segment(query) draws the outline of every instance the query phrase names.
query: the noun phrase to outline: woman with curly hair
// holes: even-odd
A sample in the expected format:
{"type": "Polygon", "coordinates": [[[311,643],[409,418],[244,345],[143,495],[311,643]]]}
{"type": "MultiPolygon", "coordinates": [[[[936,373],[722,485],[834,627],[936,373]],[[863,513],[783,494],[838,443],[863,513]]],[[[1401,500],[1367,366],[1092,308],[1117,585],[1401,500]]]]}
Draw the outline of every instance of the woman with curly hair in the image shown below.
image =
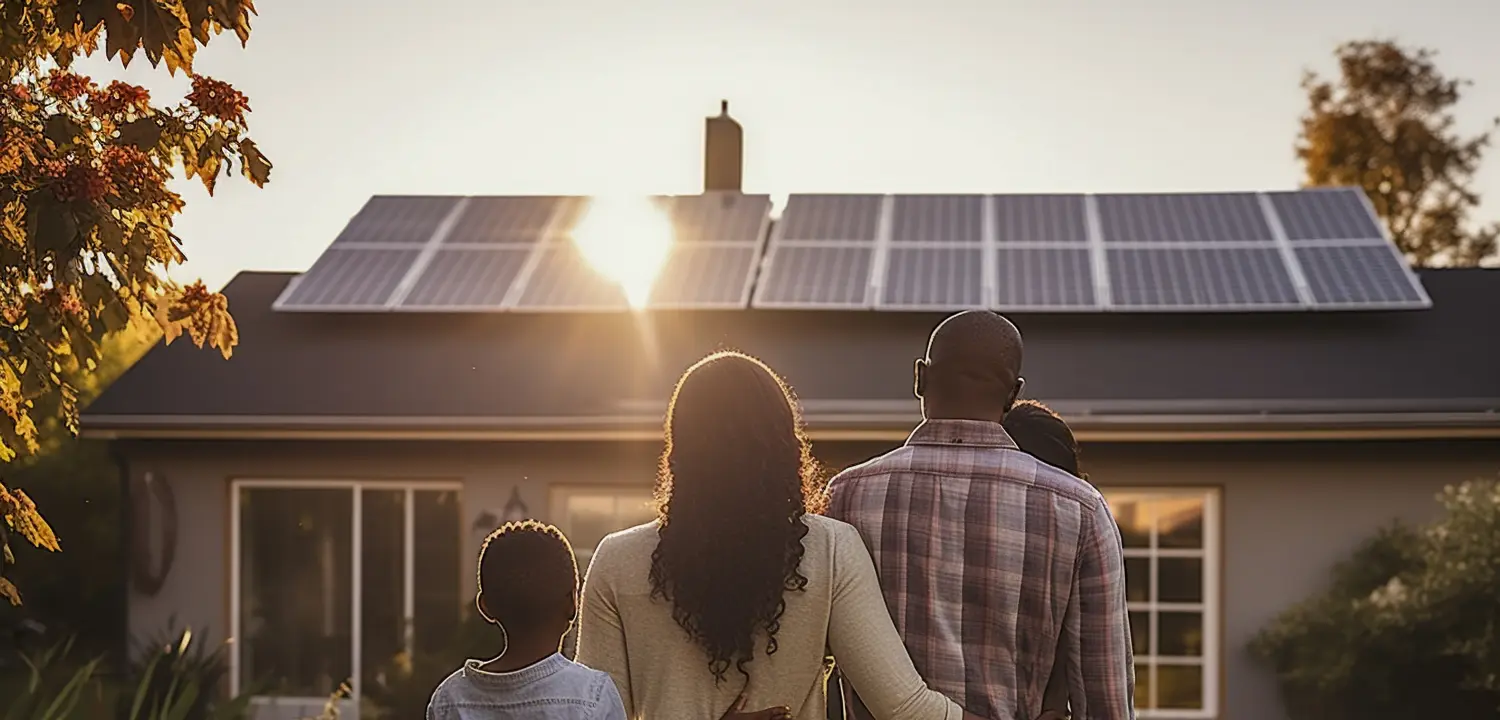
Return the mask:
{"type": "Polygon", "coordinates": [[[713,354],[689,368],[679,381],[667,412],[665,444],[657,484],[658,520],[608,536],[597,549],[586,580],[577,654],[579,662],[611,674],[631,720],[695,720],[719,716],[741,696],[750,708],[783,707],[800,720],[821,720],[826,714],[825,657],[830,650],[876,720],[972,720],[954,702],[929,689],[917,673],[887,612],[871,557],[854,527],[816,514],[822,502],[816,470],[790,389],[761,361],[735,352],[713,354]]]}

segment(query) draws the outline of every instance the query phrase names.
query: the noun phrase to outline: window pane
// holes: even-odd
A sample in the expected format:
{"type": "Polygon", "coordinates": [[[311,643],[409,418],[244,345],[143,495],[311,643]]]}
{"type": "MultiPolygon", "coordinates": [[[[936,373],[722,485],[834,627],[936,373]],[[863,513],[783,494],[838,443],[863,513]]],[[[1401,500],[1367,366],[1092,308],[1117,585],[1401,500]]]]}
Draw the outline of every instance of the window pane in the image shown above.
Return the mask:
{"type": "Polygon", "coordinates": [[[616,505],[614,495],[584,494],[567,496],[565,510],[566,526],[565,531],[574,547],[594,549],[605,535],[618,529],[615,525],[616,505]]]}
{"type": "Polygon", "coordinates": [[[265,694],[324,698],[349,677],[351,670],[352,493],[347,489],[242,488],[241,492],[241,609],[241,687],[265,687],[265,694]]]}
{"type": "Polygon", "coordinates": [[[1170,665],[1162,664],[1157,667],[1158,690],[1157,695],[1158,708],[1166,709],[1201,709],[1203,705],[1203,667],[1196,665],[1170,665]]]}
{"type": "Polygon", "coordinates": [[[1203,501],[1201,497],[1164,500],[1158,518],[1158,546],[1164,548],[1204,548],[1203,535],[1203,501]]]}
{"type": "Polygon", "coordinates": [[[1135,667],[1136,674],[1135,703],[1137,709],[1148,709],[1152,708],[1150,700],[1151,676],[1149,663],[1143,662],[1138,662],[1135,667]]]}
{"type": "Polygon", "coordinates": [[[405,617],[404,611],[405,563],[405,490],[363,490],[361,516],[361,679],[368,688],[378,675],[404,648],[405,617]]]}
{"type": "Polygon", "coordinates": [[[1150,547],[1151,516],[1146,512],[1145,504],[1139,496],[1127,495],[1114,495],[1107,498],[1121,532],[1124,548],[1145,548],[1150,547]]]}
{"type": "Polygon", "coordinates": [[[458,628],[461,609],[466,603],[459,595],[462,574],[461,533],[458,492],[454,491],[415,491],[414,496],[414,642],[417,650],[435,652],[450,642],[458,628]]]}
{"type": "Polygon", "coordinates": [[[1149,641],[1151,631],[1150,620],[1150,612],[1129,612],[1129,619],[1132,641],[1132,648],[1135,655],[1148,655],[1152,653],[1149,641]]]}
{"type": "Polygon", "coordinates": [[[1158,591],[1157,600],[1161,602],[1203,602],[1203,560],[1199,558],[1158,558],[1158,591]]]}
{"type": "Polygon", "coordinates": [[[1151,579],[1149,558],[1125,558],[1125,567],[1127,590],[1127,599],[1131,602],[1146,602],[1150,600],[1150,587],[1151,579]]]}
{"type": "Polygon", "coordinates": [[[1158,648],[1156,654],[1166,656],[1195,657],[1202,656],[1203,614],[1190,612],[1161,612],[1158,616],[1158,648]]]}

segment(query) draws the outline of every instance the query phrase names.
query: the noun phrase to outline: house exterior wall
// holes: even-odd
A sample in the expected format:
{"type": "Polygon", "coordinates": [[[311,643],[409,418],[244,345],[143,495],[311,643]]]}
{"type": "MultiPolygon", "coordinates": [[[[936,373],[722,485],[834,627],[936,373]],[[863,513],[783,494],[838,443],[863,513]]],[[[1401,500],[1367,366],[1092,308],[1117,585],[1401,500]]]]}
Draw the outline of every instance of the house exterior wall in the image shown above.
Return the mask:
{"type": "MultiPolygon", "coordinates": [[[[1222,610],[1220,719],[1233,720],[1282,717],[1272,677],[1247,654],[1246,644],[1277,612],[1324,586],[1328,570],[1379,527],[1393,519],[1424,522],[1438,512],[1434,496],[1444,485],[1500,472],[1500,441],[1471,442],[1091,445],[1085,448],[1085,470],[1103,488],[1205,487],[1219,490],[1222,610]]],[[[654,443],[577,444],[174,443],[140,442],[125,446],[133,476],[149,472],[170,482],[177,498],[179,530],[175,564],[156,597],[131,592],[130,631],[137,639],[153,634],[173,618],[222,640],[229,625],[230,483],[236,479],[336,479],[460,481],[463,531],[462,593],[473,594],[472,562],[486,529],[473,524],[487,511],[498,518],[515,488],[533,516],[550,520],[549,493],[556,487],[650,486],[659,449],[654,443]]],[[[829,442],[816,448],[826,465],[843,466],[880,453],[882,444],[829,442]]]]}

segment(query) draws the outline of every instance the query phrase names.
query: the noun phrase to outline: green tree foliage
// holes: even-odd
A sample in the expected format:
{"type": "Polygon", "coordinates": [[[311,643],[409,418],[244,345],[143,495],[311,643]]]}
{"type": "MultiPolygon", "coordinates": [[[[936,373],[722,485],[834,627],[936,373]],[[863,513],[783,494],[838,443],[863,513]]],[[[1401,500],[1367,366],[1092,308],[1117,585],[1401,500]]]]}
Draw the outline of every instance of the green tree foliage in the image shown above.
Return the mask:
{"type": "Polygon", "coordinates": [[[1481,198],[1470,188],[1495,125],[1478,135],[1464,136],[1455,131],[1454,109],[1469,81],[1447,77],[1436,67],[1432,50],[1406,48],[1386,39],[1345,43],[1336,50],[1340,76],[1332,81],[1310,72],[1303,81],[1309,104],[1295,151],[1305,166],[1307,183],[1314,186],[1342,185],[1363,187],[1397,245],[1413,263],[1424,265],[1473,265],[1495,251],[1500,225],[1475,228],[1471,216],[1481,198]]]}
{"type": "MultiPolygon", "coordinates": [[[[225,299],[198,283],[184,287],[169,280],[166,270],[185,259],[172,225],[184,201],[166,186],[174,167],[201,181],[211,194],[218,176],[238,171],[258,186],[266,182],[272,166],[246,134],[247,99],[226,83],[193,73],[194,52],[227,29],[246,41],[254,8],[250,0],[3,0],[0,4],[0,69],[9,80],[0,89],[0,359],[0,462],[36,451],[41,408],[53,408],[68,430],[76,429],[78,390],[63,374],[68,359],[91,371],[98,364],[100,339],[140,317],[154,318],[169,342],[185,333],[198,346],[208,345],[228,356],[238,339],[225,299]],[[182,102],[158,106],[143,88],[115,81],[104,87],[69,71],[75,59],[98,51],[102,39],[105,56],[127,65],[139,52],[153,65],[190,74],[193,89],[182,102]]],[[[7,530],[40,547],[57,551],[58,540],[24,492],[0,485],[0,552],[0,595],[19,603],[19,592],[2,574],[14,558],[5,536],[7,530]]]]}
{"type": "Polygon", "coordinates": [[[1424,528],[1397,526],[1382,531],[1336,569],[1329,589],[1287,610],[1257,637],[1250,650],[1275,669],[1290,716],[1295,720],[1405,719],[1420,717],[1493,717],[1500,712],[1500,561],[1500,485],[1493,481],[1475,481],[1447,489],[1438,497],[1446,513],[1441,520],[1424,528]]]}

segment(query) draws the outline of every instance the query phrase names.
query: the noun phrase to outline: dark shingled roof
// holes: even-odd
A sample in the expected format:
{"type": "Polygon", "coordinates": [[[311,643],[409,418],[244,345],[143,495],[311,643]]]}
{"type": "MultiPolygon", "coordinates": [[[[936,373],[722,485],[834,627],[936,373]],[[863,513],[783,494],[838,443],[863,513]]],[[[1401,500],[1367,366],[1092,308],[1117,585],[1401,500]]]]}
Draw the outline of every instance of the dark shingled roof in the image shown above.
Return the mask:
{"type": "MultiPolygon", "coordinates": [[[[676,375],[700,355],[731,347],[756,354],[784,374],[803,398],[813,425],[879,423],[896,427],[912,418],[911,368],[939,314],[812,311],[703,311],[627,314],[306,314],[273,312],[271,305],[292,274],[242,273],[226,289],[242,338],[231,360],[183,342],[153,349],[85,412],[85,429],[275,425],[291,421],[335,427],[524,427],[585,424],[655,426],[676,375]]],[[[1012,316],[1026,338],[1027,395],[1050,402],[1074,422],[1102,422],[1118,416],[1224,417],[1356,415],[1451,417],[1463,413],[1465,423],[1500,426],[1500,333],[1493,332],[1500,303],[1500,270],[1434,270],[1420,274],[1435,306],[1425,311],[1254,314],[1065,314],[1012,316]]]]}

